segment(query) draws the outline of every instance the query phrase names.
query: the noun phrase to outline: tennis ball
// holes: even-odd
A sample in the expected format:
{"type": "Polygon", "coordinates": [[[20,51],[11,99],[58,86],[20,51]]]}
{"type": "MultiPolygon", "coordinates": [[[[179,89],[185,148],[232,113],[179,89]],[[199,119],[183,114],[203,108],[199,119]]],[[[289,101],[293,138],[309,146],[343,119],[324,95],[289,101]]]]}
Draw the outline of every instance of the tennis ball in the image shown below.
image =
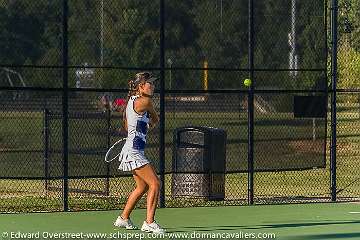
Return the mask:
{"type": "Polygon", "coordinates": [[[249,79],[245,79],[244,81],[244,85],[247,87],[249,87],[251,84],[251,80],[249,79]]]}

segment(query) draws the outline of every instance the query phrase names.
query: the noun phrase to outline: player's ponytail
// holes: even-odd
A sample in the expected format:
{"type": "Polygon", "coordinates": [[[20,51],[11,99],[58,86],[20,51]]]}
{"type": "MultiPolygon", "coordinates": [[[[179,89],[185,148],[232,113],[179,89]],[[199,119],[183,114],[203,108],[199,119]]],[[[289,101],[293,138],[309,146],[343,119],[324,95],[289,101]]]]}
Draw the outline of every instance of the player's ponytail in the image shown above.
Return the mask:
{"type": "MultiPolygon", "coordinates": [[[[126,106],[131,96],[136,95],[138,92],[138,84],[135,84],[134,80],[132,79],[128,81],[128,93],[126,102],[125,106],[126,106]]],[[[126,107],[125,107],[123,111],[123,126],[126,131],[127,131],[127,127],[126,112],[126,107]]]]}
{"type": "Polygon", "coordinates": [[[128,88],[127,103],[128,101],[129,100],[131,96],[135,95],[137,92],[138,88],[135,84],[133,79],[132,79],[128,81],[128,88]]]}

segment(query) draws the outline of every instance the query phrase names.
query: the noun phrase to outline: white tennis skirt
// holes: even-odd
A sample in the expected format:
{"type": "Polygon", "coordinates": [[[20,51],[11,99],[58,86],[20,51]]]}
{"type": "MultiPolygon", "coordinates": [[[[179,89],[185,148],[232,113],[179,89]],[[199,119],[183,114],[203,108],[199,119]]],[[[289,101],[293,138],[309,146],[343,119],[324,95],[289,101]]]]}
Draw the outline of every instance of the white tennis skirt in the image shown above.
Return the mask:
{"type": "Polygon", "coordinates": [[[118,169],[122,170],[123,171],[131,171],[139,168],[145,165],[150,163],[148,159],[144,156],[144,151],[141,151],[130,148],[123,148],[119,157],[120,165],[118,169]]]}

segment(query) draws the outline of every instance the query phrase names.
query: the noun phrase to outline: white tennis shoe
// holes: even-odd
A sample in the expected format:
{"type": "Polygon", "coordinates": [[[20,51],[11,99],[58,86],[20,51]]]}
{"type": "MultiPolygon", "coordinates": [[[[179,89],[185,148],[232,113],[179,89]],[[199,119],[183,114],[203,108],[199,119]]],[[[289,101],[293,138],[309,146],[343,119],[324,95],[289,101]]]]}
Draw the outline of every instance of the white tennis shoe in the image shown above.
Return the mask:
{"type": "Polygon", "coordinates": [[[142,231],[150,233],[163,234],[165,233],[165,229],[163,229],[160,225],[155,222],[155,221],[149,224],[145,221],[144,220],[143,226],[142,224],[141,231],[142,231]]]}
{"type": "Polygon", "coordinates": [[[125,228],[129,230],[134,230],[139,228],[135,225],[133,223],[130,219],[125,220],[123,219],[119,216],[115,222],[114,221],[114,226],[122,228],[125,228]]]}

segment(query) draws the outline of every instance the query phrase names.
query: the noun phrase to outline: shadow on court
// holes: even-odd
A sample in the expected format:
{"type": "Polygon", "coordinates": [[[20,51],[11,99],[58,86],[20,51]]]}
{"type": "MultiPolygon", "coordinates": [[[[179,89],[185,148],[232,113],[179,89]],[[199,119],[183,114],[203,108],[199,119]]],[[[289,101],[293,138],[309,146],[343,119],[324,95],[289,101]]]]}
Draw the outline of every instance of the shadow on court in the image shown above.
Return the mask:
{"type": "MultiPolygon", "coordinates": [[[[293,228],[310,227],[314,227],[334,225],[343,225],[356,224],[360,224],[360,221],[328,221],[324,222],[315,222],[293,223],[272,224],[264,225],[254,225],[250,226],[246,225],[235,225],[213,226],[180,226],[176,228],[167,228],[168,232],[175,233],[193,231],[205,232],[220,231],[224,231],[247,230],[251,230],[272,229],[293,228]],[[183,230],[175,230],[177,229],[185,229],[183,230]]],[[[338,235],[340,239],[342,234],[320,234],[322,235],[308,235],[311,236],[324,236],[329,235],[334,239],[338,235]]],[[[359,237],[359,233],[353,233],[356,235],[353,237],[359,237]]],[[[308,238],[311,239],[323,239],[321,238],[308,238]]],[[[348,233],[344,235],[349,235],[348,233]]]]}
{"type": "Polygon", "coordinates": [[[309,235],[295,236],[291,236],[287,237],[287,239],[292,240],[304,240],[302,239],[309,240],[318,240],[337,239],[360,239],[360,232],[355,232],[357,233],[348,233],[330,234],[315,234],[309,235]]]}
{"type": "Polygon", "coordinates": [[[285,228],[289,228],[308,227],[319,226],[338,225],[358,224],[360,224],[360,221],[328,221],[324,222],[313,222],[295,223],[291,223],[277,224],[261,225],[250,227],[246,227],[246,229],[270,229],[285,228]]]}
{"type": "Polygon", "coordinates": [[[174,228],[167,228],[167,232],[172,233],[186,232],[193,231],[203,232],[222,231],[231,231],[245,229],[246,227],[247,226],[234,225],[232,226],[226,225],[222,226],[181,226],[174,228]],[[178,229],[185,229],[183,230],[176,230],[178,229]]]}

